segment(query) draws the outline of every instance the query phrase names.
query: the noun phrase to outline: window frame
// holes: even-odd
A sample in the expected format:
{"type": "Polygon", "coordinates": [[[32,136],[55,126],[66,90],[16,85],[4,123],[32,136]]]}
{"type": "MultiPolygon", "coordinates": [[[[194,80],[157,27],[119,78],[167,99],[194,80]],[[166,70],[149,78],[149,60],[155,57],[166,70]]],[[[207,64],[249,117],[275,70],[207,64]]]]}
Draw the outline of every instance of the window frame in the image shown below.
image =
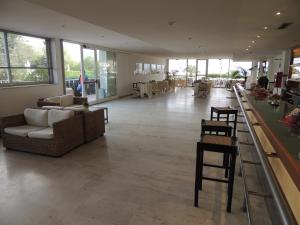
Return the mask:
{"type": "Polygon", "coordinates": [[[0,29],[0,30],[4,35],[4,40],[5,58],[7,66],[1,66],[0,64],[0,69],[6,69],[8,72],[8,83],[0,83],[0,88],[5,87],[23,86],[27,86],[46,84],[53,84],[53,70],[52,61],[51,42],[51,38],[49,38],[41,36],[29,34],[21,32],[13,31],[2,29],[0,29]],[[8,34],[13,34],[25,36],[30,37],[43,39],[45,40],[46,50],[47,63],[47,67],[43,67],[37,66],[37,67],[15,66],[11,66],[10,59],[8,43],[8,37],[7,39],[8,34]],[[13,69],[42,69],[47,70],[48,74],[48,80],[46,81],[39,81],[19,82],[13,82],[12,78],[12,74],[11,70],[13,69]]]}

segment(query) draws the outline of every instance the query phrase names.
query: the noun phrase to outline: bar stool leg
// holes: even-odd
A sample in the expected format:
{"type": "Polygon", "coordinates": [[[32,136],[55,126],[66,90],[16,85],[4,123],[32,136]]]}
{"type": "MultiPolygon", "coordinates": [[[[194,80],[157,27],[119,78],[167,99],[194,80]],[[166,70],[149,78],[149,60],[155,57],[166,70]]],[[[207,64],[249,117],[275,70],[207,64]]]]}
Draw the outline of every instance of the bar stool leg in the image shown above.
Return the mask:
{"type": "Polygon", "coordinates": [[[230,166],[229,158],[230,160],[229,154],[224,153],[223,156],[223,158],[224,162],[223,162],[225,169],[225,178],[228,178],[229,170],[229,164],[230,166]]]}
{"type": "Polygon", "coordinates": [[[199,152],[200,154],[200,159],[199,157],[200,161],[200,163],[199,174],[200,172],[199,176],[200,174],[199,183],[199,190],[202,190],[202,182],[203,184],[202,180],[203,182],[202,176],[203,178],[203,166],[204,150],[202,149],[201,148],[199,152]]]}
{"type": "Polygon", "coordinates": [[[231,212],[232,199],[233,191],[234,178],[235,172],[235,167],[236,155],[235,153],[231,154],[229,155],[231,155],[230,158],[231,156],[230,163],[231,161],[229,177],[228,190],[227,208],[227,212],[231,212]]]}
{"type": "Polygon", "coordinates": [[[194,206],[197,207],[198,207],[198,199],[199,183],[200,173],[199,169],[200,165],[200,153],[198,149],[197,150],[196,163],[195,180],[195,184],[194,201],[194,206]]]}
{"type": "Polygon", "coordinates": [[[195,185],[194,202],[194,206],[197,207],[198,207],[198,202],[199,190],[202,190],[202,185],[203,167],[203,150],[198,147],[197,150],[196,168],[195,181],[195,185]]]}
{"type": "Polygon", "coordinates": [[[237,119],[238,115],[237,117],[237,112],[233,115],[235,116],[234,121],[233,134],[236,138],[237,123],[237,119]]]}

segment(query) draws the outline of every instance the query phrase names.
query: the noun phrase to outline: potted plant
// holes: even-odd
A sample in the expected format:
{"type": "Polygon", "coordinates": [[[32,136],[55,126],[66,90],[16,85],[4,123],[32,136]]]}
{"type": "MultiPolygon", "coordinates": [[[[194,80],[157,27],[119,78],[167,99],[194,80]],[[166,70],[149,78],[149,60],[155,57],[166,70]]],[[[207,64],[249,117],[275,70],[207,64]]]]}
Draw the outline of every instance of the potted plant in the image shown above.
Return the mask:
{"type": "Polygon", "coordinates": [[[231,74],[231,78],[234,79],[238,79],[242,78],[244,79],[244,83],[245,85],[248,77],[247,76],[248,73],[247,70],[241,67],[238,67],[237,70],[233,71],[231,74]]]}

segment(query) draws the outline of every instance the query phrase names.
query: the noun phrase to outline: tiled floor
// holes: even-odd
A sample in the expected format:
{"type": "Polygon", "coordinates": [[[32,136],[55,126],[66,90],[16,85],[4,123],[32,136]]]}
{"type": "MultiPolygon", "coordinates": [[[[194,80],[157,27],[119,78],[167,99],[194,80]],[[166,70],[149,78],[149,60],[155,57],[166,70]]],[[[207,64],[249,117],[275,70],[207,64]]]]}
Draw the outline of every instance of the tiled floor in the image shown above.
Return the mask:
{"type": "MultiPolygon", "coordinates": [[[[208,99],[193,98],[191,88],[183,88],[174,93],[154,97],[150,99],[139,99],[127,98],[102,104],[109,107],[109,122],[105,136],[79,148],[60,158],[52,158],[12,151],[6,151],[0,146],[0,225],[133,225],[222,225],[247,224],[246,214],[240,210],[243,197],[243,190],[242,179],[236,175],[232,213],[226,213],[226,184],[205,181],[200,197],[199,208],[193,207],[195,158],[195,146],[200,133],[200,122],[202,118],[209,118],[210,106],[227,106],[231,100],[225,97],[231,94],[223,89],[213,89],[208,99]]],[[[221,157],[211,153],[204,159],[208,161],[221,162],[221,157]]],[[[211,168],[204,171],[212,176],[224,175],[211,168]]]]}

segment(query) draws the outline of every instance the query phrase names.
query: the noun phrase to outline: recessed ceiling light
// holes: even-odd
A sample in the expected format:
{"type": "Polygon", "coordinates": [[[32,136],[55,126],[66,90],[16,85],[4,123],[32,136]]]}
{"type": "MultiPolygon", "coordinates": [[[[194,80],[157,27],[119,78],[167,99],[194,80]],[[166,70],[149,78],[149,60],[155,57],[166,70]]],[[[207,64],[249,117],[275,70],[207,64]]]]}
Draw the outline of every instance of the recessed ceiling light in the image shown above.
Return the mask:
{"type": "Polygon", "coordinates": [[[168,24],[170,26],[174,25],[176,22],[177,21],[169,21],[168,24]]]}
{"type": "Polygon", "coordinates": [[[275,14],[278,16],[281,15],[281,12],[277,11],[275,14]]]}
{"type": "Polygon", "coordinates": [[[252,41],[253,45],[255,42],[253,39],[252,41]]]}
{"type": "Polygon", "coordinates": [[[264,30],[267,30],[269,28],[266,26],[265,25],[264,30]]]}
{"type": "Polygon", "coordinates": [[[251,48],[251,45],[249,45],[248,48],[251,48]]]}
{"type": "Polygon", "coordinates": [[[258,38],[261,38],[261,36],[259,35],[255,36],[258,38]]]}
{"type": "Polygon", "coordinates": [[[247,49],[249,48],[245,49],[247,51],[250,49],[247,49]]]}

